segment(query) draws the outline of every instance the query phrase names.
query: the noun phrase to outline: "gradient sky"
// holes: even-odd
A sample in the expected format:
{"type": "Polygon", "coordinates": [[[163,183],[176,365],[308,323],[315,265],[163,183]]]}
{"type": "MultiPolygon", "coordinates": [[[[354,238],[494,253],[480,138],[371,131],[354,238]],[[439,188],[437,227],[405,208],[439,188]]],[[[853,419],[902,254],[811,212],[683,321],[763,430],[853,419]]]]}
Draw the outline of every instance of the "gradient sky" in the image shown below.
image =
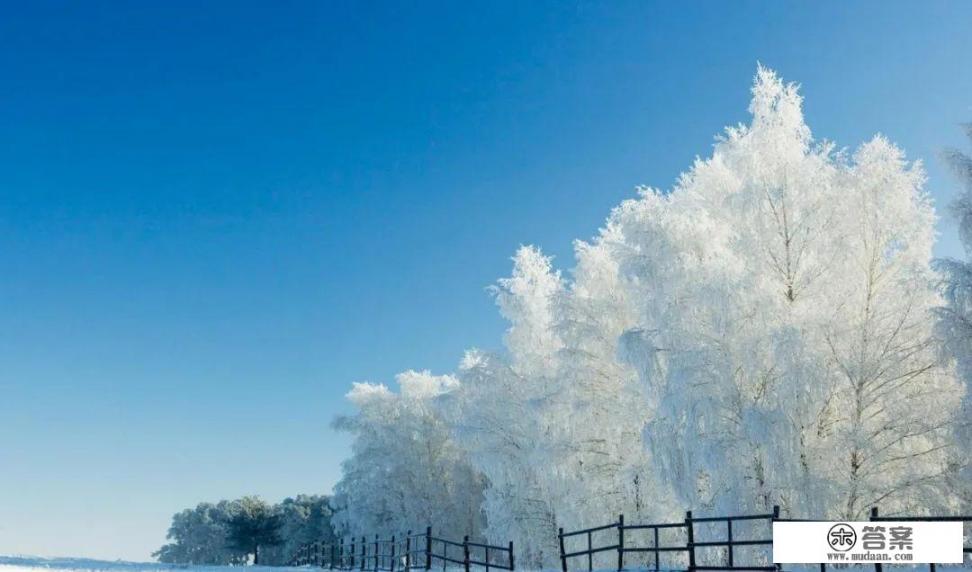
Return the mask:
{"type": "MultiPolygon", "coordinates": [[[[537,243],[569,269],[572,238],[592,236],[609,211],[642,183],[668,188],[697,155],[707,155],[722,126],[747,120],[748,91],[758,60],[801,85],[813,133],[852,148],[879,131],[928,164],[928,188],[942,206],[957,190],[937,156],[943,147],[965,145],[958,123],[972,120],[972,2],[781,3],[517,2],[90,2],[4,2],[0,27],[0,553],[144,559],[162,543],[171,513],[201,501],[254,493],[275,501],[296,493],[329,492],[349,442],[328,428],[351,381],[392,381],[394,373],[409,368],[451,371],[466,347],[498,348],[504,326],[483,288],[509,271],[509,258],[520,243],[537,243]]],[[[943,220],[938,254],[960,255],[953,223],[943,220]]]]}

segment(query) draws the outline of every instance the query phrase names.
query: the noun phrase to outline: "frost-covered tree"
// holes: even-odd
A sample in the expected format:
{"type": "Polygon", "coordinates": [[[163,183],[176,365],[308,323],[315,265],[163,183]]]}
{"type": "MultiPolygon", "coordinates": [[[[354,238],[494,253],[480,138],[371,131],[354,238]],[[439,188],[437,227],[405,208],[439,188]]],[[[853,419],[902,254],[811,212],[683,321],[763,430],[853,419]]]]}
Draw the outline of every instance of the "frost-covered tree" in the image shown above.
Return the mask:
{"type": "Polygon", "coordinates": [[[224,565],[245,563],[245,555],[228,546],[228,525],[233,513],[233,504],[228,501],[221,501],[217,504],[201,503],[194,508],[184,510],[174,515],[166,538],[173,542],[169,542],[152,555],[162,563],[185,564],[224,565]]]}
{"type": "MultiPolygon", "coordinates": [[[[955,439],[961,447],[954,458],[955,473],[953,477],[952,487],[963,499],[967,511],[972,505],[972,392],[967,390],[972,383],[972,261],[972,179],[972,157],[958,150],[949,150],[944,156],[963,186],[960,196],[952,205],[952,211],[959,224],[959,232],[966,256],[966,261],[950,259],[937,260],[937,265],[944,276],[943,287],[945,304],[939,311],[939,329],[944,341],[947,355],[955,358],[957,367],[966,386],[966,396],[960,418],[961,422],[955,427],[955,439]]],[[[972,124],[966,124],[965,131],[972,142],[972,124]]]]}
{"type": "Polygon", "coordinates": [[[482,507],[483,481],[472,468],[464,451],[456,445],[449,425],[445,423],[439,403],[442,397],[456,387],[457,381],[451,376],[434,376],[426,372],[411,371],[398,375],[399,393],[393,393],[386,386],[364,383],[355,384],[348,397],[358,409],[357,415],[337,419],[335,427],[353,434],[352,457],[343,463],[344,475],[335,488],[335,503],[339,510],[334,522],[342,534],[397,534],[431,524],[438,530],[458,531],[477,536],[483,527],[482,507]]]}
{"type": "Polygon", "coordinates": [[[632,324],[631,306],[619,284],[618,267],[603,248],[578,242],[578,268],[574,283],[567,285],[559,273],[553,270],[551,260],[534,247],[523,247],[516,253],[512,276],[501,280],[492,290],[501,313],[511,323],[504,338],[506,353],[468,352],[459,370],[460,388],[453,394],[461,412],[454,418],[460,444],[469,451],[469,457],[488,482],[485,507],[490,540],[518,539],[520,561],[532,565],[554,565],[559,551],[555,533],[558,527],[577,528],[623,511],[635,518],[663,515],[671,509],[657,499],[640,433],[648,410],[636,372],[618,357],[623,334],[632,324]]]}
{"type": "Polygon", "coordinates": [[[298,547],[309,542],[327,541],[335,537],[330,523],[332,512],[328,496],[299,495],[272,506],[255,497],[246,497],[232,501],[223,500],[216,504],[203,503],[174,515],[168,534],[169,543],[153,554],[160,562],[176,564],[201,564],[232,565],[247,564],[250,554],[262,564],[273,565],[287,565],[298,547]]]}
{"type": "Polygon", "coordinates": [[[268,565],[286,566],[299,548],[308,543],[319,542],[330,543],[334,538],[331,523],[332,510],[329,497],[321,495],[302,495],[291,498],[287,498],[273,507],[280,519],[279,534],[281,541],[278,545],[268,546],[261,550],[261,563],[268,565]]]}
{"type": "Polygon", "coordinates": [[[454,400],[459,412],[454,417],[460,443],[469,453],[469,458],[487,481],[484,508],[488,523],[487,536],[498,543],[515,537],[521,547],[518,556],[524,563],[550,562],[557,550],[555,532],[557,525],[554,493],[546,476],[552,474],[561,457],[562,437],[550,423],[557,415],[550,410],[560,403],[556,356],[563,344],[555,330],[556,304],[563,291],[561,276],[551,270],[550,260],[537,249],[523,247],[515,255],[513,276],[500,281],[492,290],[501,313],[512,323],[505,336],[507,355],[498,355],[474,350],[467,353],[460,368],[460,387],[454,400]]]}
{"type": "Polygon", "coordinates": [[[558,331],[565,344],[558,354],[558,376],[565,389],[561,417],[571,421],[555,424],[565,432],[561,472],[556,475],[561,484],[557,497],[573,499],[561,509],[560,523],[569,528],[583,528],[585,524],[611,514],[623,513],[636,520],[661,519],[672,515],[675,509],[657,489],[658,484],[646,469],[652,460],[642,441],[642,431],[654,408],[650,394],[642,384],[628,351],[638,351],[631,342],[643,333],[637,323],[631,286],[604,245],[577,242],[575,246],[577,262],[573,280],[559,307],[558,331]]]}
{"type": "MultiPolygon", "coordinates": [[[[794,516],[858,518],[877,503],[888,513],[928,511],[950,507],[957,458],[955,425],[964,390],[935,333],[934,310],[942,304],[931,262],[935,214],[923,187],[923,168],[879,135],[851,154],[814,139],[804,120],[798,88],[760,66],[752,89],[751,123],[726,129],[709,158],[697,160],[669,192],[646,188],[614,210],[595,239],[575,243],[576,266],[567,280],[536,247],[523,247],[515,254],[513,273],[491,290],[508,325],[502,352],[469,351],[434,406],[435,434],[485,478],[484,508],[491,540],[516,540],[521,564],[554,565],[557,527],[578,528],[613,520],[620,511],[638,520],[670,519],[686,508],[723,512],[766,510],[777,503],[794,516]]],[[[402,509],[381,490],[397,467],[388,458],[401,400],[381,386],[358,386],[350,395],[362,411],[355,421],[356,448],[342,487],[352,520],[380,527],[402,509]]]]}
{"type": "Polygon", "coordinates": [[[227,539],[229,547],[244,554],[247,560],[251,554],[253,565],[259,565],[266,549],[280,545],[283,541],[280,535],[280,530],[282,523],[280,514],[274,506],[255,496],[247,496],[233,502],[232,515],[227,524],[227,539]]]}
{"type": "Polygon", "coordinates": [[[848,157],[834,151],[831,144],[815,144],[801,114],[801,100],[794,85],[784,85],[771,71],[760,68],[753,91],[752,124],[729,129],[708,160],[699,160],[670,193],[647,190],[615,211],[601,240],[610,243],[640,305],[634,355],[648,391],[658,395],[657,408],[644,435],[654,455],[656,474],[683,504],[723,510],[759,510],[778,502],[794,513],[857,517],[878,502],[888,510],[927,510],[943,501],[937,491],[947,470],[949,431],[962,390],[934,347],[931,312],[939,302],[930,265],[934,228],[934,213],[921,187],[923,175],[919,164],[907,165],[898,149],[879,136],[848,157]]]}

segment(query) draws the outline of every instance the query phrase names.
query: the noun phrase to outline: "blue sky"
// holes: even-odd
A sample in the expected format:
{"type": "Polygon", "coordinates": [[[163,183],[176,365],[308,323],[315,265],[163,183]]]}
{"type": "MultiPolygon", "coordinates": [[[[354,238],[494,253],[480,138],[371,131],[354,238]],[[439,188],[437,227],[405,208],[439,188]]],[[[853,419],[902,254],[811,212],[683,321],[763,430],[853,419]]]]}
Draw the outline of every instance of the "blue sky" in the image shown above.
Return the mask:
{"type": "MultiPolygon", "coordinates": [[[[201,501],[257,493],[271,500],[302,492],[327,492],[336,480],[349,442],[328,428],[351,381],[390,381],[396,372],[410,368],[450,371],[467,347],[497,348],[504,326],[483,288],[509,271],[511,253],[522,243],[538,243],[564,268],[571,267],[571,239],[592,236],[608,212],[642,183],[667,188],[725,125],[745,121],[751,80],[758,60],[801,85],[813,133],[851,148],[879,131],[928,164],[929,189],[940,206],[957,190],[936,155],[943,147],[965,145],[957,123],[972,120],[972,3],[832,3],[252,2],[7,2],[0,31],[0,552],[144,559],[162,543],[171,513],[201,501]]],[[[953,223],[945,220],[938,254],[960,255],[953,223]]]]}

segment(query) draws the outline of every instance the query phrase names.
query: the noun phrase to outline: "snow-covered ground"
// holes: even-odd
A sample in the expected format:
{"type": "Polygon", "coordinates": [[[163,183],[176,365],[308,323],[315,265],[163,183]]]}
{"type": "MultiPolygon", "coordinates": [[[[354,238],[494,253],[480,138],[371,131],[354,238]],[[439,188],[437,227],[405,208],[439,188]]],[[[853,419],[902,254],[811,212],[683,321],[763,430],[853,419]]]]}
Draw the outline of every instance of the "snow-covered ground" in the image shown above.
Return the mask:
{"type": "MultiPolygon", "coordinates": [[[[28,556],[0,556],[0,572],[34,572],[38,570],[89,571],[128,572],[183,570],[194,572],[230,572],[243,569],[241,567],[219,566],[195,566],[168,564],[153,562],[108,561],[82,558],[44,558],[28,556]]],[[[296,572],[299,568],[257,566],[247,566],[245,572],[280,572],[287,571],[296,572]]]]}
{"type": "MultiPolygon", "coordinates": [[[[108,561],[80,558],[44,558],[25,556],[0,556],[0,572],[36,572],[40,570],[129,572],[182,570],[190,572],[313,572],[318,569],[306,567],[301,568],[257,566],[237,567],[229,566],[198,566],[167,564],[148,562],[108,561]]],[[[887,572],[923,572],[929,569],[924,565],[910,566],[884,566],[887,572]]],[[[788,572],[816,572],[820,569],[814,565],[788,565],[783,568],[788,572]]],[[[969,572],[972,568],[955,565],[941,566],[937,567],[938,572],[969,572]]],[[[857,572],[870,572],[874,569],[871,564],[842,569],[857,572]]],[[[525,570],[522,572],[559,572],[559,570],[525,570]]],[[[446,572],[460,572],[462,568],[450,569],[446,572]]],[[[594,572],[616,572],[613,570],[597,570],[594,572]]],[[[637,569],[630,569],[625,572],[642,572],[637,569]]],[[[827,570],[838,570],[829,566],[827,570]]]]}

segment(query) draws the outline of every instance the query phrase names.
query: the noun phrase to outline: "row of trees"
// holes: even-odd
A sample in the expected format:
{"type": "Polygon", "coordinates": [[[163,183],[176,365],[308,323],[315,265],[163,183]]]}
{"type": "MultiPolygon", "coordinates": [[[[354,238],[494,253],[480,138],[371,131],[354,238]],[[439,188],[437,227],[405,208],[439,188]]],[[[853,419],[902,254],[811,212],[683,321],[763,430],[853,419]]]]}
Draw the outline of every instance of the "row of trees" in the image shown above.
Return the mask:
{"type": "MultiPolygon", "coordinates": [[[[923,187],[924,170],[880,135],[851,152],[811,137],[797,88],[760,67],[752,92],[750,124],[727,128],[708,159],[698,159],[670,192],[647,188],[615,208],[594,240],[575,242],[576,265],[566,277],[536,247],[522,247],[515,255],[512,275],[492,288],[500,311],[510,324],[502,352],[468,350],[455,373],[441,376],[411,371],[399,375],[397,393],[380,384],[356,384],[348,395],[358,412],[335,423],[353,435],[353,453],[335,490],[335,524],[340,531],[396,532],[431,522],[444,529],[518,543],[520,560],[529,566],[555,566],[557,527],[581,528],[625,514],[635,520],[658,521],[676,518],[687,508],[716,512],[763,511],[778,503],[789,517],[862,518],[873,504],[888,514],[970,510],[969,400],[966,390],[972,371],[972,267],[955,261],[932,263],[936,213],[923,187]]],[[[962,154],[950,155],[969,185],[958,206],[964,241],[972,254],[972,161],[962,154]]]]}
{"type": "Polygon", "coordinates": [[[231,501],[224,500],[215,504],[201,503],[192,509],[187,509],[174,515],[167,537],[171,541],[154,554],[160,562],[183,564],[206,564],[215,565],[244,564],[287,565],[299,546],[319,540],[328,541],[334,537],[331,525],[332,510],[328,496],[299,495],[272,506],[254,495],[231,501]]]}
{"type": "MultiPolygon", "coordinates": [[[[963,497],[966,507],[972,506],[972,394],[972,329],[972,157],[954,148],[946,152],[945,157],[962,186],[961,195],[951,206],[952,213],[959,222],[959,231],[965,254],[965,261],[950,259],[936,260],[936,268],[943,277],[943,290],[945,302],[938,310],[937,328],[947,356],[954,358],[958,374],[969,390],[958,416],[961,421],[956,428],[959,443],[962,447],[960,454],[965,462],[959,464],[959,473],[953,484],[963,497]]],[[[968,139],[972,143],[972,122],[963,126],[968,139]]]]}

